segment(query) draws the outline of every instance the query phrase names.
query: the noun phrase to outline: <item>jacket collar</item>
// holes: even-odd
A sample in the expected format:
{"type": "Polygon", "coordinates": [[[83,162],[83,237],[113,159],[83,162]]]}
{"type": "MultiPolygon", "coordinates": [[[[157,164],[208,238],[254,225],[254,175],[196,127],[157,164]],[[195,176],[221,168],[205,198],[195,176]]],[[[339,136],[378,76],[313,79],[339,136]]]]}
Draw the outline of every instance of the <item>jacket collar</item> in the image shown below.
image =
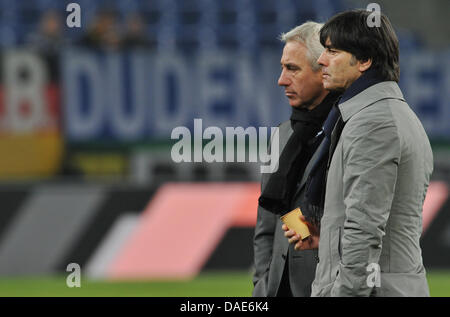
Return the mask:
{"type": "Polygon", "coordinates": [[[371,105],[380,100],[385,99],[399,99],[405,101],[402,93],[398,85],[395,81],[382,81],[366,88],[355,95],[346,100],[342,102],[342,98],[338,105],[344,122],[348,121],[351,117],[366,107],[371,105]]]}
{"type": "Polygon", "coordinates": [[[378,73],[375,69],[370,68],[366,71],[356,80],[343,92],[339,103],[342,103],[350,99],[361,92],[367,88],[380,82],[384,81],[382,77],[378,73]]]}

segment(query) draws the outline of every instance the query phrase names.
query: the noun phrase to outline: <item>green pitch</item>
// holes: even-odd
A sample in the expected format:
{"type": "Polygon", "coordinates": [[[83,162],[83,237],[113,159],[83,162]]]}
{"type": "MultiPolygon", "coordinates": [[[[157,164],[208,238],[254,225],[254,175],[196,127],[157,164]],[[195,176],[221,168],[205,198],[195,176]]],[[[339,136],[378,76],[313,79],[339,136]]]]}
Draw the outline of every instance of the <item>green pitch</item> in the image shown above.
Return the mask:
{"type": "MultiPolygon", "coordinates": [[[[194,279],[189,281],[150,281],[128,282],[111,282],[87,280],[81,280],[81,288],[71,288],[67,287],[65,277],[25,278],[4,278],[0,279],[0,296],[58,296],[80,296],[84,297],[97,296],[129,296],[138,297],[142,296],[173,297],[197,297],[201,296],[210,297],[244,297],[251,296],[252,287],[251,274],[247,272],[212,272],[210,273],[203,273],[194,279]]],[[[437,296],[450,297],[450,271],[433,271],[428,273],[428,279],[432,296],[437,296]]]]}

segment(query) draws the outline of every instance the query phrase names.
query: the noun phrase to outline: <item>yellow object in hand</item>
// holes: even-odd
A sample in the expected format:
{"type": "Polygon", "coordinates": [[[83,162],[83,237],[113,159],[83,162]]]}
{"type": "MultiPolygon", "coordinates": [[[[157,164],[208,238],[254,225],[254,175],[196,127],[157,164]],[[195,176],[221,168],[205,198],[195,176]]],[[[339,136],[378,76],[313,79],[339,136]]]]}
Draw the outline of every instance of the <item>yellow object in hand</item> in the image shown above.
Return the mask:
{"type": "Polygon", "coordinates": [[[302,240],[310,236],[310,232],[308,226],[299,218],[302,213],[300,209],[301,208],[297,208],[280,217],[283,223],[286,224],[289,229],[293,230],[298,234],[300,235],[302,240]]]}

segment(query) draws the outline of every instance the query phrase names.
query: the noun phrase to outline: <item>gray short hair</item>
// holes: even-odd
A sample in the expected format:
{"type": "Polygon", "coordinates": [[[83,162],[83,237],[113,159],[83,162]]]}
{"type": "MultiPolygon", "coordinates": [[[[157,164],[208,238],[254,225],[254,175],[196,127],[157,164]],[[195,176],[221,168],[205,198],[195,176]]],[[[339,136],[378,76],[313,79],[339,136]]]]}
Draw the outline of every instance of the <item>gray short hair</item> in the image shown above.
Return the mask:
{"type": "Polygon", "coordinates": [[[308,21],[299,26],[296,27],[286,33],[282,33],[280,36],[280,40],[285,43],[292,41],[297,41],[302,43],[306,46],[307,50],[307,57],[310,63],[311,67],[313,71],[317,71],[321,69],[321,66],[317,62],[318,59],[323,52],[324,48],[320,42],[319,35],[320,30],[323,25],[319,23],[308,21]]]}

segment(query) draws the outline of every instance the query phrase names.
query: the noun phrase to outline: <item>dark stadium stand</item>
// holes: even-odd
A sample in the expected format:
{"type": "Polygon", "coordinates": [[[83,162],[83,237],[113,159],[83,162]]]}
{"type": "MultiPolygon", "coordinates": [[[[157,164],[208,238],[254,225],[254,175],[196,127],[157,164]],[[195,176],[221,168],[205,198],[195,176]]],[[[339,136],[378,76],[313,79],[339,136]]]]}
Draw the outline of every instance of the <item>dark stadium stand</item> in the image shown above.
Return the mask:
{"type": "MultiPolygon", "coordinates": [[[[284,0],[277,1],[235,0],[226,1],[186,0],[181,1],[169,0],[139,1],[135,0],[121,1],[97,1],[81,0],[77,2],[82,9],[82,30],[90,23],[98,11],[106,8],[116,11],[122,21],[128,14],[137,12],[143,17],[149,38],[157,38],[158,44],[163,45],[170,38],[169,34],[175,34],[177,48],[190,49],[201,46],[212,47],[216,45],[221,48],[240,48],[256,49],[261,46],[277,46],[276,37],[289,26],[311,19],[323,19],[328,17],[344,7],[341,1],[320,1],[306,0],[302,1],[284,0]],[[258,35],[253,39],[254,33],[258,35]]],[[[64,15],[67,4],[74,1],[45,0],[29,1],[0,0],[0,44],[4,46],[24,44],[27,34],[35,30],[43,13],[49,10],[55,10],[64,15]]],[[[75,28],[67,32],[67,36],[72,40],[76,40],[84,31],[75,28]]]]}

